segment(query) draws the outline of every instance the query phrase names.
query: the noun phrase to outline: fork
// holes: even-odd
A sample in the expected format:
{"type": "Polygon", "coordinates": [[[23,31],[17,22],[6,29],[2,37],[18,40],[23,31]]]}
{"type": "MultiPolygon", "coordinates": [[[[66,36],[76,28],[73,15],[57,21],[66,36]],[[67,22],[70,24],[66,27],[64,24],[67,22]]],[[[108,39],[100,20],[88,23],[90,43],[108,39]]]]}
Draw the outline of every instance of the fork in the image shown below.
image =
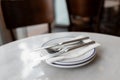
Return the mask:
{"type": "Polygon", "coordinates": [[[77,45],[70,47],[65,47],[54,54],[50,54],[50,56],[48,52],[48,55],[44,54],[39,55],[41,56],[41,60],[44,60],[49,58],[58,56],[62,54],[70,51],[78,48],[81,47],[93,44],[95,43],[95,41],[91,41],[89,42],[77,45]]]}
{"type": "Polygon", "coordinates": [[[62,46],[69,45],[74,45],[81,42],[82,40],[89,39],[89,37],[82,37],[84,38],[80,38],[68,41],[55,44],[54,45],[41,48],[39,48],[32,51],[36,51],[35,52],[40,50],[43,49],[47,50],[48,53],[53,54],[58,52],[64,47],[62,46]],[[75,44],[75,42],[76,42],[76,43],[75,44]]]}

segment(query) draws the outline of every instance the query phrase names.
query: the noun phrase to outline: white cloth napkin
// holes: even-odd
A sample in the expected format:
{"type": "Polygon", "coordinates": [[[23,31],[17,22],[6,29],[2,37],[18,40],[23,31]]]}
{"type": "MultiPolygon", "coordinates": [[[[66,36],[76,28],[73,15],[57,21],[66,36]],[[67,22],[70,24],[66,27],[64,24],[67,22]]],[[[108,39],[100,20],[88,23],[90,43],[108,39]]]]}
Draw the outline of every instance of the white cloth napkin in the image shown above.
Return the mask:
{"type": "MultiPolygon", "coordinates": [[[[100,44],[96,42],[97,43],[86,46],[78,48],[74,50],[68,52],[59,56],[50,58],[47,60],[51,63],[58,61],[62,61],[61,60],[73,58],[84,55],[84,54],[93,49],[99,46],[100,46],[100,44]],[[78,51],[78,53],[76,54],[73,53],[76,51],[78,51]]],[[[91,39],[87,39],[87,40],[82,41],[85,43],[92,41],[91,39]]]]}

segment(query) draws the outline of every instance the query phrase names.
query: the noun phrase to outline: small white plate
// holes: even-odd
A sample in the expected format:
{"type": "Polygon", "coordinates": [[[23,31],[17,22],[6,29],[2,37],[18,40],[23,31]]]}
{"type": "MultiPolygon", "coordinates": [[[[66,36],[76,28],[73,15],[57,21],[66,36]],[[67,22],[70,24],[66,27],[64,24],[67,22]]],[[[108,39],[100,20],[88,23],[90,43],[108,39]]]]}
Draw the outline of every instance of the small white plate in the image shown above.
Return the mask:
{"type": "MultiPolygon", "coordinates": [[[[47,60],[46,61],[47,64],[54,66],[63,68],[66,67],[67,69],[67,67],[71,68],[84,65],[90,62],[91,62],[94,57],[96,53],[95,49],[93,49],[89,51],[88,52],[81,56],[79,56],[75,58],[68,59],[61,61],[59,61],[52,63],[49,62],[49,59],[47,60]]],[[[75,37],[71,36],[66,36],[68,37],[63,37],[57,38],[50,40],[42,45],[42,47],[48,46],[52,45],[56,43],[67,41],[75,37]]],[[[67,53],[71,55],[79,53],[79,50],[81,49],[75,49],[77,50],[73,50],[71,53],[67,53]]]]}
{"type": "Polygon", "coordinates": [[[95,57],[94,55],[94,57],[87,61],[82,63],[71,65],[61,65],[52,63],[46,62],[47,64],[53,66],[53,67],[64,68],[75,68],[83,66],[91,62],[91,60],[92,62],[95,57]]]}

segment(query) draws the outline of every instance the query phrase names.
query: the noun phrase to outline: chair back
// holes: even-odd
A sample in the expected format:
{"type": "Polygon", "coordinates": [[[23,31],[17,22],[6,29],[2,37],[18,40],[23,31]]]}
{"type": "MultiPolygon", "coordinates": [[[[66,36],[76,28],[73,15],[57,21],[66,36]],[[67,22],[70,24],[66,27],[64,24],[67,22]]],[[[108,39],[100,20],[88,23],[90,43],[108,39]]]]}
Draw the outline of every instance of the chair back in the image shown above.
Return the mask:
{"type": "Polygon", "coordinates": [[[66,0],[68,6],[68,10],[70,15],[72,14],[73,15],[79,15],[83,17],[96,16],[98,13],[100,8],[101,2],[103,0],[66,0]]]}
{"type": "Polygon", "coordinates": [[[6,25],[6,26],[8,29],[12,29],[25,26],[38,24],[45,23],[52,23],[54,19],[54,11],[53,6],[54,8],[53,4],[53,0],[2,0],[1,2],[3,14],[6,25]]]}
{"type": "Polygon", "coordinates": [[[105,0],[66,0],[68,9],[70,22],[69,31],[97,31],[98,33],[98,28],[100,25],[100,20],[102,16],[101,16],[103,11],[104,1],[105,0]],[[98,27],[95,27],[96,25],[98,27]],[[93,26],[94,24],[95,26],[93,26]]]}

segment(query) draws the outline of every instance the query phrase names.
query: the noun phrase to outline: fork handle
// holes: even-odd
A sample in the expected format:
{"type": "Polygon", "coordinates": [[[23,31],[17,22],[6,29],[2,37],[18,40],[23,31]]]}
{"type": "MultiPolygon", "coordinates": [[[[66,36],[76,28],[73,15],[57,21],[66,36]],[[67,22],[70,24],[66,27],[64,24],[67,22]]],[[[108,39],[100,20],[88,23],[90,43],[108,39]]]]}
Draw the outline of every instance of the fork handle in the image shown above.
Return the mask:
{"type": "Polygon", "coordinates": [[[80,47],[81,47],[93,44],[96,42],[94,41],[89,41],[91,42],[84,43],[77,46],[71,47],[73,48],[68,49],[68,51],[76,49],[80,47]]]}
{"type": "Polygon", "coordinates": [[[76,39],[64,42],[60,43],[60,45],[62,45],[67,44],[72,42],[81,41],[87,39],[89,39],[89,37],[85,37],[77,39],[76,39]]]}

